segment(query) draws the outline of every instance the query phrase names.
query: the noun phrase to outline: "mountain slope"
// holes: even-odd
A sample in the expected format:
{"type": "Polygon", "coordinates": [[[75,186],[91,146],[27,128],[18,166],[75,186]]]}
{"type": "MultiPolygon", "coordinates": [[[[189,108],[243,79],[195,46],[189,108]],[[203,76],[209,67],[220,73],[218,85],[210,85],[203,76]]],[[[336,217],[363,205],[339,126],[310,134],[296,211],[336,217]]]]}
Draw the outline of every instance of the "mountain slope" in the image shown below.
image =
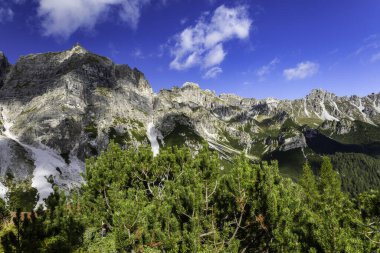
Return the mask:
{"type": "Polygon", "coordinates": [[[0,53],[0,148],[0,170],[2,178],[10,172],[18,181],[30,179],[43,199],[51,190],[48,184],[39,182],[46,176],[53,175],[57,184],[67,189],[81,182],[80,172],[84,170],[84,158],[99,154],[112,140],[126,148],[152,144],[154,152],[158,152],[161,145],[186,145],[198,150],[202,141],[207,141],[211,147],[218,151],[227,164],[233,155],[245,152],[251,160],[278,158],[284,173],[296,178],[299,173],[300,165],[311,157],[338,152],[355,152],[368,154],[374,157],[379,156],[380,128],[380,93],[362,97],[340,97],[322,90],[314,90],[303,99],[292,100],[279,100],[271,98],[261,100],[244,98],[231,94],[216,95],[213,91],[201,89],[197,84],[190,83],[154,94],[143,73],[126,65],[116,65],[108,58],[96,55],[77,45],[71,49],[63,52],[28,55],[20,58],[14,66],[10,65],[4,55],[0,53]]]}

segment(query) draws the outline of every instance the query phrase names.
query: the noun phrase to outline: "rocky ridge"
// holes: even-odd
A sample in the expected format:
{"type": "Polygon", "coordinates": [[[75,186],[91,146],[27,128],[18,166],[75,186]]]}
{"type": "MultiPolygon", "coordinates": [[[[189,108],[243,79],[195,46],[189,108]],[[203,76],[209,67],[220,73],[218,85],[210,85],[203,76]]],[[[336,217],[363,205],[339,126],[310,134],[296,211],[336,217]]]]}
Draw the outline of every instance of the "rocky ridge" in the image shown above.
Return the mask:
{"type": "Polygon", "coordinates": [[[196,83],[186,83],[182,86],[154,93],[143,73],[126,65],[117,65],[107,58],[91,53],[78,44],[71,49],[63,52],[36,54],[21,57],[13,66],[9,64],[5,56],[0,53],[0,174],[2,178],[11,173],[18,181],[30,178],[42,197],[49,193],[48,185],[37,182],[52,174],[58,184],[65,188],[69,188],[81,182],[80,172],[84,170],[84,158],[98,154],[113,140],[126,148],[153,144],[155,153],[164,145],[185,144],[196,149],[204,139],[227,160],[234,154],[245,152],[252,160],[259,159],[269,152],[308,148],[305,131],[310,128],[327,132],[331,135],[345,135],[357,130],[356,121],[376,129],[380,124],[380,92],[363,97],[340,97],[323,90],[314,90],[303,99],[289,100],[279,100],[271,98],[261,100],[244,98],[231,94],[216,95],[213,91],[201,89],[196,83]]]}

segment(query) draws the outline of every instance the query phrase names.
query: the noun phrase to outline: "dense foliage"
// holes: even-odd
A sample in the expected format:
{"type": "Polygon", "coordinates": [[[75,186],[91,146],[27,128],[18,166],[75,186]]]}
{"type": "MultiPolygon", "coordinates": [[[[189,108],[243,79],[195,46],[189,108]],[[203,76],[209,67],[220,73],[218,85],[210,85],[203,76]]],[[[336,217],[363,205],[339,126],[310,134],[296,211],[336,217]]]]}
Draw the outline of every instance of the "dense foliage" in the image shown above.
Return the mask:
{"type": "MultiPolygon", "coordinates": [[[[23,218],[19,210],[15,215],[11,224],[5,224],[0,235],[4,252],[204,252],[375,252],[380,250],[380,192],[370,191],[359,195],[357,199],[350,199],[341,189],[341,182],[329,159],[325,156],[317,178],[306,163],[301,181],[296,183],[279,175],[277,162],[253,164],[243,155],[236,157],[232,169],[223,169],[217,154],[210,151],[206,145],[196,154],[185,148],[163,148],[155,158],[150,149],[124,150],[112,142],[107,151],[96,158],[89,159],[86,164],[86,184],[68,198],[57,190],[46,200],[46,210],[40,209],[23,218]]],[[[4,203],[0,203],[0,211],[4,221],[8,215],[4,203]]]]}
{"type": "Polygon", "coordinates": [[[69,202],[64,194],[59,192],[58,188],[54,187],[54,192],[45,200],[46,210],[40,206],[36,211],[26,212],[21,212],[21,208],[18,207],[12,218],[13,227],[6,224],[2,231],[1,242],[4,253],[11,252],[71,252],[81,244],[84,227],[77,212],[73,212],[73,209],[68,206],[69,202]]]}
{"type": "Polygon", "coordinates": [[[343,191],[349,192],[353,196],[355,196],[362,192],[367,191],[374,189],[379,188],[380,184],[380,160],[370,156],[364,154],[356,153],[337,153],[331,156],[331,161],[334,167],[334,169],[338,171],[341,177],[342,181],[342,187],[343,191]]]}

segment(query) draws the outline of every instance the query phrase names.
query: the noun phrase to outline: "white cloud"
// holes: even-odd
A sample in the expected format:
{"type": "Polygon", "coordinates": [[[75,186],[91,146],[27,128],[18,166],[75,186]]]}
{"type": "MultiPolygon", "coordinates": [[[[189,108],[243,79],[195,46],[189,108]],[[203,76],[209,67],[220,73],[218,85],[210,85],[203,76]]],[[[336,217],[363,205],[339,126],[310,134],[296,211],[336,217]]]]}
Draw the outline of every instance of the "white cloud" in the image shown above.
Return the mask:
{"type": "Polygon", "coordinates": [[[223,61],[226,55],[226,53],[224,52],[222,44],[219,44],[213,48],[205,55],[204,60],[204,67],[206,68],[218,65],[223,61]]]}
{"type": "Polygon", "coordinates": [[[150,0],[63,0],[39,0],[38,14],[42,21],[42,26],[44,35],[49,36],[55,36],[64,38],[68,38],[71,34],[80,29],[93,29],[96,24],[112,9],[116,10],[121,20],[129,24],[132,28],[136,28],[140,17],[142,7],[150,2],[150,0]]]}
{"type": "Polygon", "coordinates": [[[269,63],[259,68],[255,73],[258,78],[259,76],[259,80],[262,81],[265,79],[265,76],[269,75],[271,72],[280,61],[276,56],[270,63],[269,63]]]}
{"type": "Polygon", "coordinates": [[[224,71],[219,67],[212,67],[214,68],[210,68],[203,76],[204,79],[210,79],[215,78],[224,71]]]}
{"type": "Polygon", "coordinates": [[[12,21],[14,16],[14,11],[13,13],[12,9],[5,7],[0,7],[0,23],[4,23],[12,21]]]}
{"type": "Polygon", "coordinates": [[[285,69],[283,72],[284,76],[289,80],[305,79],[314,75],[319,71],[319,64],[313,62],[307,61],[299,63],[295,68],[285,69]]]}
{"type": "Polygon", "coordinates": [[[373,54],[370,60],[372,63],[379,61],[380,61],[380,52],[373,54]]]}
{"type": "Polygon", "coordinates": [[[227,53],[224,49],[223,44],[228,41],[235,39],[244,39],[248,38],[252,22],[248,15],[247,7],[243,6],[238,6],[234,8],[229,8],[221,4],[213,13],[207,13],[201,16],[201,17],[194,26],[190,26],[184,29],[181,33],[173,37],[174,42],[171,52],[174,58],[170,64],[170,69],[182,70],[197,66],[210,70],[204,75],[207,79],[213,72],[218,74],[222,71],[220,67],[212,69],[223,62],[227,53]]]}

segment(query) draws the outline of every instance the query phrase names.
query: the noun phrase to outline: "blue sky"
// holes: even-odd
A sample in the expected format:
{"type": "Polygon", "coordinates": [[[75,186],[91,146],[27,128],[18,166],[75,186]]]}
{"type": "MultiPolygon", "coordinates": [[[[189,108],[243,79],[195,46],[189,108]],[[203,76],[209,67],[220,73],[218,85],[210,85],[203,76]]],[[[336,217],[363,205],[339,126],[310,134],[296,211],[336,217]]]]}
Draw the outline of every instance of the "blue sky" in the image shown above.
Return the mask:
{"type": "Polygon", "coordinates": [[[0,48],[13,64],[23,54],[66,50],[78,42],[88,50],[108,57],[120,64],[124,63],[143,71],[156,92],[163,88],[170,88],[175,85],[180,86],[187,81],[199,83],[202,88],[214,90],[218,93],[235,93],[244,97],[257,97],[298,98],[308,94],[312,88],[322,88],[340,95],[363,95],[380,91],[380,0],[237,0],[233,1],[213,0],[31,0],[0,0],[0,48]]]}

